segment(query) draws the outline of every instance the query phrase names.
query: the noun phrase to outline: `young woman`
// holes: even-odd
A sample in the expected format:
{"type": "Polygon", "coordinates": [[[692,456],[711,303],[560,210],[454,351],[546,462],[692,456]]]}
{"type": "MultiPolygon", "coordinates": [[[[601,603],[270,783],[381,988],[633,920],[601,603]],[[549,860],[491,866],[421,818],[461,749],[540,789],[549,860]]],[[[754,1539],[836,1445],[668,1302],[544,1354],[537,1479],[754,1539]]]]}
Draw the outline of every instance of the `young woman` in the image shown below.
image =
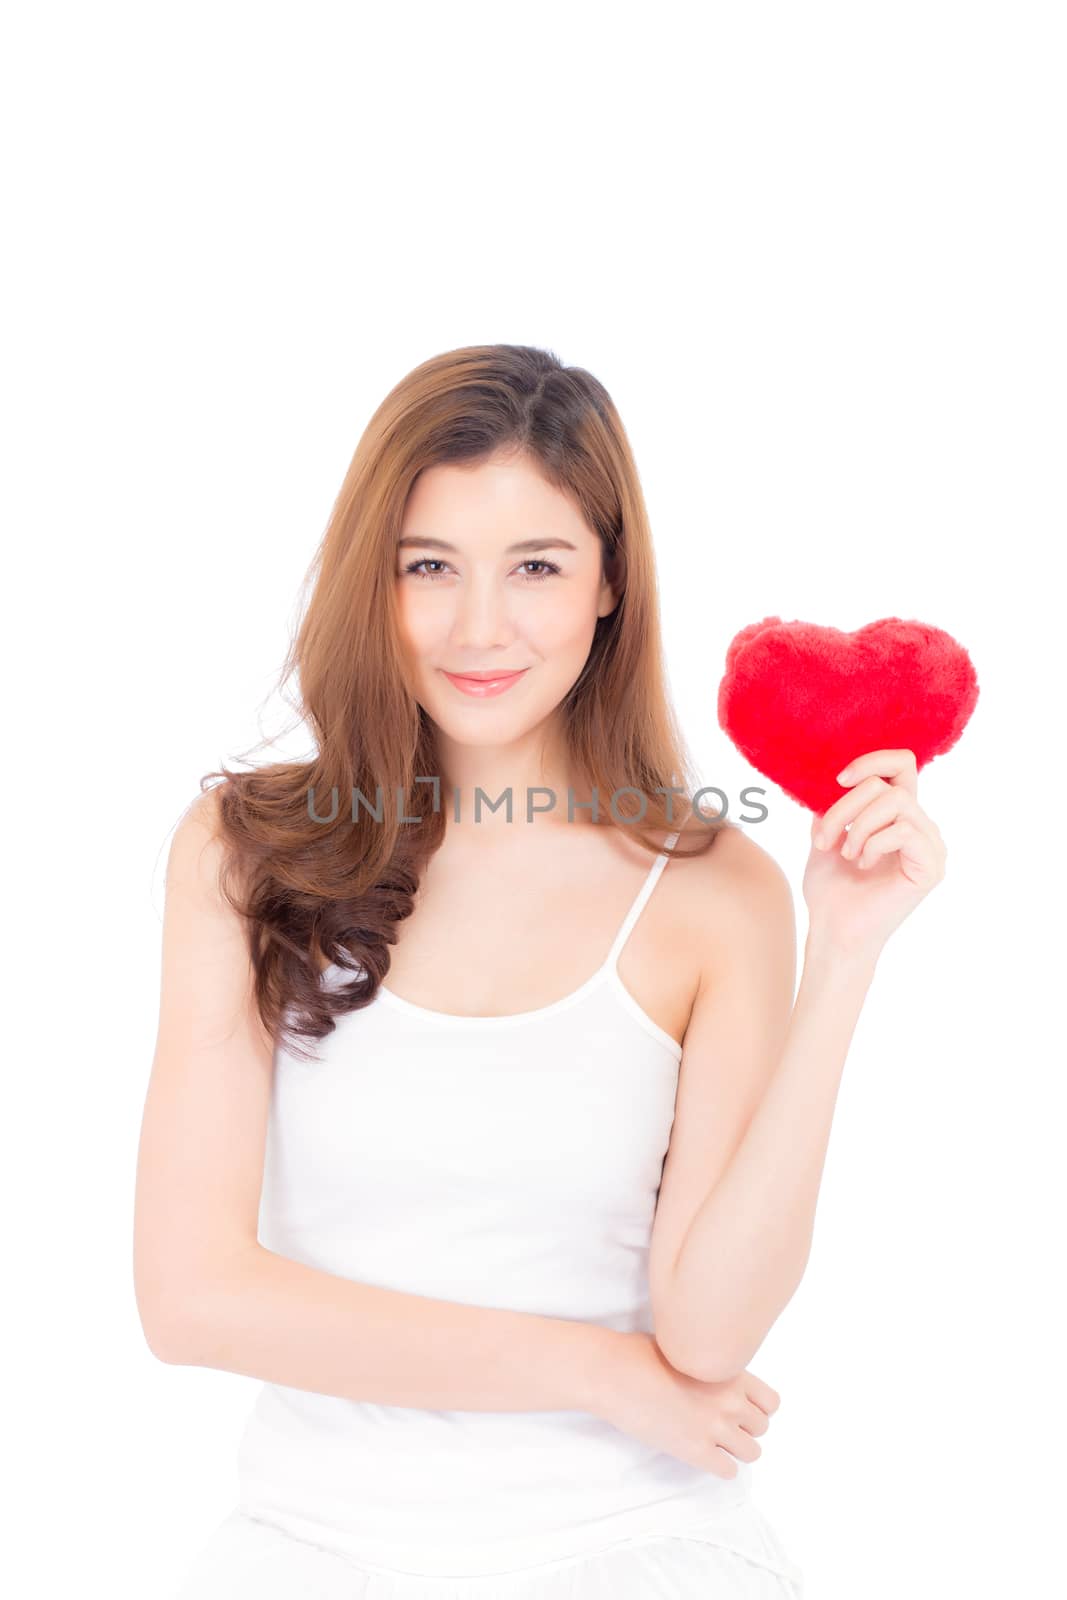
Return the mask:
{"type": "Polygon", "coordinates": [[[160,1024],[138,1160],[135,1284],[146,1337],[161,1360],[221,1368],[264,1380],[239,1451],[239,1500],[183,1575],[181,1600],[591,1600],[595,1597],[797,1597],[801,1575],[750,1495],[751,1468],[780,1397],[746,1366],[803,1277],[840,1073],[881,946],[944,871],[944,843],[916,801],[915,762],[908,751],[858,752],[837,803],[816,823],[804,887],[810,922],[797,1000],[793,899],[782,871],[742,827],[707,815],[666,695],[650,531],[633,460],[612,400],[590,374],[528,346],[458,349],[418,366],[381,404],[358,447],[313,567],[314,586],[288,661],[316,741],[310,758],[220,774],[179,824],[168,861],[160,1024]]]}

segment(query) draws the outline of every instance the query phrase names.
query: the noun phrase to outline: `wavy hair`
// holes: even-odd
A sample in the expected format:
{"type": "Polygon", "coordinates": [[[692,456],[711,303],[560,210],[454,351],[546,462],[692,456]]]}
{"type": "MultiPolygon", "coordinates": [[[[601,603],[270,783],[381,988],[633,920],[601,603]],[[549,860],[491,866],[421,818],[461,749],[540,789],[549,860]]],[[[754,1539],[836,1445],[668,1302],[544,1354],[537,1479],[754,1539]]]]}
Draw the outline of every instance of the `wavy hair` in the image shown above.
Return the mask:
{"type": "Polygon", "coordinates": [[[360,439],[304,582],[309,595],[282,669],[279,688],[298,680],[297,707],[314,734],[314,753],[307,761],[279,761],[246,771],[214,770],[199,781],[218,790],[214,826],[224,848],[219,890],[244,920],[254,975],[255,1002],[268,1035],[303,1060],[310,1055],[303,1043],[332,1033],[337,1016],[369,1004],[388,971],[399,924],[412,913],[421,872],[444,837],[445,817],[425,777],[439,772],[434,724],[416,701],[397,622],[396,546],[408,497],[421,470],[440,463],[476,463],[503,452],[524,452],[554,486],[571,497],[602,544],[604,568],[619,603],[598,621],[586,664],[559,708],[566,761],[576,783],[601,798],[599,825],[623,827],[653,852],[675,828],[692,848],[672,853],[701,854],[730,822],[690,811],[682,823],[673,820],[663,790],[693,794],[699,785],[666,689],[652,539],[638,474],[620,418],[604,386],[584,368],[564,366],[553,352],[530,346],[497,344],[460,348],[426,360],[400,381],[379,405],[360,439]],[[322,985],[322,970],[328,962],[354,975],[344,985],[322,985]],[[313,820],[334,809],[334,790],[342,800],[332,821],[313,820]]]}

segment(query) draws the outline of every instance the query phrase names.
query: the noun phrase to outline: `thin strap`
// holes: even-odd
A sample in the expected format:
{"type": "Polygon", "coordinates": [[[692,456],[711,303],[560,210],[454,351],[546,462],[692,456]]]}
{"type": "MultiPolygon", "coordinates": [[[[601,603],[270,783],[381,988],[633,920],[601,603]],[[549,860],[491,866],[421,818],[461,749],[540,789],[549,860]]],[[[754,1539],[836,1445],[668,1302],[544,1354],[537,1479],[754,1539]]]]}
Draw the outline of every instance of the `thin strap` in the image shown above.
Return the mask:
{"type": "Polygon", "coordinates": [[[665,839],[664,848],[655,858],[643,884],[621,926],[604,965],[607,970],[614,970],[620,954],[637,920],[669,859],[668,849],[676,842],[680,835],[677,830],[665,839]]]}

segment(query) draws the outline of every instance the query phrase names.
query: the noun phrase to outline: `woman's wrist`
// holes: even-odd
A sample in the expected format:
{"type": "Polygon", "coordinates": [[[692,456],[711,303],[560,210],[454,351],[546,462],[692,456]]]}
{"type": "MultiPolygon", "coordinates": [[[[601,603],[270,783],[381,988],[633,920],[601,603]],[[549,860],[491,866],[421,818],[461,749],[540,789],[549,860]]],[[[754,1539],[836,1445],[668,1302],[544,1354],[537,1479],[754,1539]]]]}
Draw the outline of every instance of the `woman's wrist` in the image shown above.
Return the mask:
{"type": "Polygon", "coordinates": [[[873,978],[881,951],[840,944],[824,936],[816,928],[809,928],[804,951],[803,976],[821,982],[849,987],[868,985],[873,978]]]}
{"type": "Polygon", "coordinates": [[[615,1399],[623,1379],[623,1367],[633,1335],[587,1323],[588,1336],[585,1346],[585,1358],[579,1374],[579,1409],[603,1420],[610,1421],[615,1399]]]}

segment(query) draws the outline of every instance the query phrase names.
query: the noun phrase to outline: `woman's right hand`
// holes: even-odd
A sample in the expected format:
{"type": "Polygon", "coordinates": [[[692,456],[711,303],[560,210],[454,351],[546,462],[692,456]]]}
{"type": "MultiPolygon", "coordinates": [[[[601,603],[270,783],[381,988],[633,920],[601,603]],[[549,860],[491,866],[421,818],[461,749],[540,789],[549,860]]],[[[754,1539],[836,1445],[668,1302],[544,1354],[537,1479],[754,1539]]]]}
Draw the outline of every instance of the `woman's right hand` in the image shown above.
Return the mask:
{"type": "Polygon", "coordinates": [[[729,1479],[737,1476],[736,1459],[751,1463],[763,1453],[754,1436],[763,1434],[781,1401],[777,1392],[747,1370],[724,1381],[705,1382],[678,1371],[667,1361],[652,1335],[641,1332],[621,1334],[602,1372],[596,1414],[624,1432],[691,1465],[729,1479]]]}

